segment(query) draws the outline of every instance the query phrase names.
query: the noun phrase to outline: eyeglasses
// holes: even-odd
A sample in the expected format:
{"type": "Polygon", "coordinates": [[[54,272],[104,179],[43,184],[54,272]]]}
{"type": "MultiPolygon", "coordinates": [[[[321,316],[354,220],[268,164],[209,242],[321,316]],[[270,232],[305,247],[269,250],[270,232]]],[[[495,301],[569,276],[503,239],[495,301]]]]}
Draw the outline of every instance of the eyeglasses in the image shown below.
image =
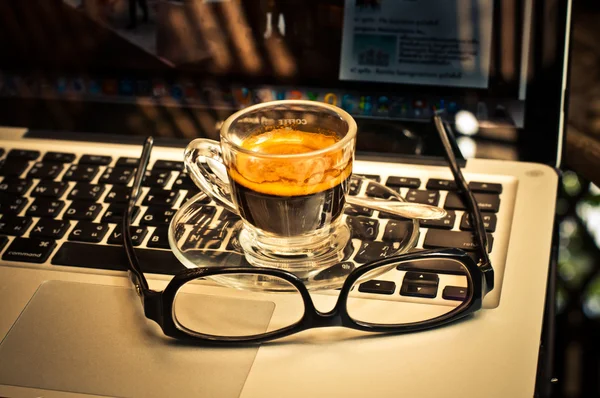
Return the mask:
{"type": "Polygon", "coordinates": [[[149,162],[153,141],[151,137],[145,142],[124,217],[123,228],[124,245],[129,262],[129,275],[141,300],[145,316],[158,324],[166,335],[174,338],[215,344],[258,343],[279,338],[311,328],[338,326],[373,332],[401,333],[418,331],[445,325],[480,310],[484,296],[494,287],[494,275],[488,254],[487,236],[480,211],[456,160],[451,143],[454,137],[437,113],[433,118],[460,195],[465,204],[474,229],[473,242],[477,249],[478,262],[461,249],[428,250],[393,256],[362,265],[349,273],[335,301],[333,296],[325,296],[335,302],[331,310],[324,312],[318,311],[305,285],[293,273],[280,269],[229,267],[218,267],[187,269],[175,275],[163,292],[151,290],[140,266],[131,237],[132,212],[141,190],[141,184],[149,162]],[[199,285],[193,282],[231,278],[247,288],[241,289],[204,283],[201,294],[190,293],[199,285]],[[403,282],[410,281],[397,290],[394,282],[385,276],[390,274],[403,275],[403,282]],[[443,296],[437,292],[444,285],[443,296]]]}

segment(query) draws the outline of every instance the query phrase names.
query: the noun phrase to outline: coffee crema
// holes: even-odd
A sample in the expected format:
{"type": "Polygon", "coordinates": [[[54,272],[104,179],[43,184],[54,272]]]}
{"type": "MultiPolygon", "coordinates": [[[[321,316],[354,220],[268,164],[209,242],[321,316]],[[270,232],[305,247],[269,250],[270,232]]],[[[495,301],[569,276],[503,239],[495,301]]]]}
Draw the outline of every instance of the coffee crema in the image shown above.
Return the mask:
{"type": "Polygon", "coordinates": [[[327,190],[340,184],[350,176],[352,171],[352,154],[347,154],[341,149],[310,157],[293,157],[295,155],[318,151],[332,146],[340,140],[332,134],[308,132],[287,128],[278,128],[252,136],[243,141],[239,146],[250,151],[255,152],[256,156],[240,153],[235,156],[235,161],[230,165],[229,170],[230,177],[237,183],[253,191],[265,194],[279,196],[298,196],[307,195],[327,190]],[[270,158],[260,155],[291,155],[292,157],[270,158]]]}

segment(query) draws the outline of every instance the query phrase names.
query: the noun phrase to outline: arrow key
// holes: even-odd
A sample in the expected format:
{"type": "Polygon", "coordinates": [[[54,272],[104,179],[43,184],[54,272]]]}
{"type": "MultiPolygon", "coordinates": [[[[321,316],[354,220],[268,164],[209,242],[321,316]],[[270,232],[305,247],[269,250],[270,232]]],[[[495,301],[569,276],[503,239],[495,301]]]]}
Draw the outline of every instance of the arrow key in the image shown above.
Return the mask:
{"type": "Polygon", "coordinates": [[[467,287],[450,286],[446,286],[442,293],[442,298],[446,300],[465,301],[467,298],[467,287]]]}
{"type": "Polygon", "coordinates": [[[404,280],[400,290],[400,295],[405,296],[424,298],[435,298],[437,294],[437,285],[425,285],[414,283],[411,281],[404,280]]]}
{"type": "Polygon", "coordinates": [[[377,280],[370,280],[359,285],[358,291],[361,292],[366,293],[385,294],[390,295],[394,293],[396,287],[395,283],[391,281],[377,280]]]}

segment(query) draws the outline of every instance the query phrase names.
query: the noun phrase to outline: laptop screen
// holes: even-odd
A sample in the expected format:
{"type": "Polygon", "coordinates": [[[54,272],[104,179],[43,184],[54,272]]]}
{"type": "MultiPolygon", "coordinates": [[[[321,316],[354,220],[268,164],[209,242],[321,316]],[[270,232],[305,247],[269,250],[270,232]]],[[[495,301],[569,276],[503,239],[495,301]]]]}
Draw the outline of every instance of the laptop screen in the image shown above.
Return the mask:
{"type": "Polygon", "coordinates": [[[197,136],[216,137],[220,122],[234,111],[255,103],[280,99],[304,99],[322,101],[337,105],[352,114],[359,122],[358,150],[370,152],[416,153],[434,151],[429,143],[431,113],[442,108],[458,133],[503,142],[523,144],[522,136],[538,135],[523,132],[545,126],[544,140],[557,143],[559,116],[540,123],[532,102],[558,116],[562,92],[565,25],[563,5],[553,2],[464,0],[183,0],[69,0],[21,1],[0,0],[0,55],[0,100],[4,105],[0,122],[38,129],[69,130],[191,138],[197,136]]]}

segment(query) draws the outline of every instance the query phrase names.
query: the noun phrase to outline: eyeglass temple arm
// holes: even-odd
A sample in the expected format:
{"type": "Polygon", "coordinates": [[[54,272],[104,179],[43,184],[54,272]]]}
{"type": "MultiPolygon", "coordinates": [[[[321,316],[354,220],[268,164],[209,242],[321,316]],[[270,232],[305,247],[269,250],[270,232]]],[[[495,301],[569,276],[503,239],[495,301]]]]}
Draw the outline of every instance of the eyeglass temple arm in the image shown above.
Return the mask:
{"type": "Polygon", "coordinates": [[[460,169],[450,142],[449,134],[452,134],[445,127],[442,119],[439,114],[434,114],[433,119],[434,123],[444,148],[446,157],[455,180],[461,193],[466,200],[466,204],[469,211],[473,218],[472,222],[475,231],[481,262],[479,266],[484,275],[486,284],[486,292],[491,291],[494,286],[494,275],[493,271],[487,250],[488,246],[488,242],[484,224],[480,212],[473,194],[468,185],[460,169]]]}

